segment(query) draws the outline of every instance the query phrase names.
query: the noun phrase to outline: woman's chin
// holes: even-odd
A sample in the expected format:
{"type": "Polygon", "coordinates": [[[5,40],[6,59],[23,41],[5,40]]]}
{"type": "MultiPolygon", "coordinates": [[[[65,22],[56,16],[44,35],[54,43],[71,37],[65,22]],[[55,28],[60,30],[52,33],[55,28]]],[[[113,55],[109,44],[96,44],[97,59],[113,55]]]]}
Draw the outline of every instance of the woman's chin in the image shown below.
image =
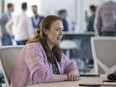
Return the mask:
{"type": "Polygon", "coordinates": [[[58,42],[55,44],[59,46],[60,44],[60,42],[58,42]]]}

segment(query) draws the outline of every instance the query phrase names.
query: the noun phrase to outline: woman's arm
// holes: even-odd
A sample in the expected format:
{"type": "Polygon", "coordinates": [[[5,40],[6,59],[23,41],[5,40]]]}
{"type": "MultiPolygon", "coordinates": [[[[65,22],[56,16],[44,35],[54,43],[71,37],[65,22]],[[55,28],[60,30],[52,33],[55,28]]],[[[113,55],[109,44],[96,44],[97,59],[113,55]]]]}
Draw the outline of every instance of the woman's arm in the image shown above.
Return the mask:
{"type": "Polygon", "coordinates": [[[63,54],[62,62],[63,64],[64,69],[64,73],[67,74],[68,78],[68,80],[72,80],[70,81],[77,80],[78,79],[79,73],[78,68],[75,61],[71,60],[68,58],[63,54]]]}
{"type": "Polygon", "coordinates": [[[68,79],[72,81],[78,80],[79,78],[79,73],[78,69],[73,69],[75,70],[71,70],[68,74],[68,79]]]}
{"type": "Polygon", "coordinates": [[[73,60],[71,60],[63,54],[62,57],[62,64],[64,68],[64,73],[67,74],[72,70],[77,69],[78,69],[78,68],[75,61],[73,60]]]}
{"type": "Polygon", "coordinates": [[[43,54],[41,46],[39,43],[29,43],[31,44],[27,44],[26,50],[25,53],[25,62],[30,72],[30,77],[32,80],[34,85],[35,84],[44,83],[48,82],[52,82],[53,81],[52,78],[52,73],[50,73],[50,69],[45,65],[44,60],[44,55],[46,54],[43,54]]]}
{"type": "Polygon", "coordinates": [[[68,76],[66,74],[60,75],[58,75],[52,74],[53,80],[54,82],[58,82],[68,80],[68,76]]]}
{"type": "Polygon", "coordinates": [[[30,73],[30,77],[33,81],[34,84],[43,83],[62,81],[67,80],[68,78],[66,74],[60,75],[56,75],[51,73],[53,72],[50,72],[50,70],[46,64],[45,66],[44,59],[45,55],[42,50],[39,44],[40,43],[30,43],[32,44],[28,44],[28,46],[26,48],[25,56],[25,60],[26,64],[29,69],[30,73]]]}
{"type": "Polygon", "coordinates": [[[54,83],[55,82],[64,81],[68,80],[73,81],[75,81],[79,79],[79,78],[78,74],[79,75],[78,69],[73,69],[75,70],[71,70],[68,74],[56,75],[54,74],[52,75],[54,83]]]}

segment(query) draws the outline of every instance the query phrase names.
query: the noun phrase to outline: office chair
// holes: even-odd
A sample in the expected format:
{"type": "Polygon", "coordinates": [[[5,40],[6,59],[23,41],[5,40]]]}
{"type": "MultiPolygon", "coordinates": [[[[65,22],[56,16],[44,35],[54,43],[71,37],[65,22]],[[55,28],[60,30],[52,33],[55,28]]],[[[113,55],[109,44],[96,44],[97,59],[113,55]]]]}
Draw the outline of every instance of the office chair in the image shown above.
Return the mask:
{"type": "Polygon", "coordinates": [[[92,52],[94,63],[94,73],[98,74],[99,72],[100,74],[103,73],[108,74],[112,72],[114,71],[112,70],[116,70],[116,37],[92,37],[91,40],[91,44],[92,52]]]}
{"type": "Polygon", "coordinates": [[[13,71],[15,67],[17,59],[21,50],[22,50],[23,46],[3,46],[5,47],[1,47],[0,50],[0,55],[1,65],[3,72],[3,73],[7,87],[9,87],[10,83],[10,78],[13,71]]]}

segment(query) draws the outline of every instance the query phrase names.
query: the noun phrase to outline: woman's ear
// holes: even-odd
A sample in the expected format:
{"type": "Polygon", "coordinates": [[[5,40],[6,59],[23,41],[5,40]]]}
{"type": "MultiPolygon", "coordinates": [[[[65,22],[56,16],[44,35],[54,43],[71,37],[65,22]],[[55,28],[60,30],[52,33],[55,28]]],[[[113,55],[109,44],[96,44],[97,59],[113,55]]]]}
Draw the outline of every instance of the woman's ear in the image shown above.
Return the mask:
{"type": "Polygon", "coordinates": [[[43,31],[47,36],[47,30],[45,29],[43,31]]]}

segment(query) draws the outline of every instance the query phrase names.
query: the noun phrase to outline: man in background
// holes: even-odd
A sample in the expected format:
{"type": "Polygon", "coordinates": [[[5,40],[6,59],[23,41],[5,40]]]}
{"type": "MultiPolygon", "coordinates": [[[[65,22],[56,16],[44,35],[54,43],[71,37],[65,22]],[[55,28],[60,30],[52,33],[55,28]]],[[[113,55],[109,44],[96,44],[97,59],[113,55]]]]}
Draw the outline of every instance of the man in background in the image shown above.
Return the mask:
{"type": "Polygon", "coordinates": [[[68,14],[66,10],[64,9],[63,9],[59,11],[58,14],[61,19],[63,23],[64,29],[64,31],[68,31],[68,23],[66,19],[66,18],[68,14]]]}
{"type": "Polygon", "coordinates": [[[32,9],[34,16],[30,19],[32,19],[33,29],[34,27],[35,31],[39,28],[39,25],[42,20],[44,17],[38,14],[37,7],[36,5],[32,5],[32,9]]]}
{"type": "Polygon", "coordinates": [[[10,36],[7,32],[5,26],[7,23],[11,18],[11,12],[15,11],[14,10],[14,7],[12,3],[8,3],[7,6],[7,12],[3,14],[1,18],[0,17],[0,22],[2,35],[2,44],[3,46],[8,45],[12,45],[12,41],[10,36]]]}
{"type": "Polygon", "coordinates": [[[88,19],[87,27],[87,31],[94,31],[94,22],[96,10],[96,6],[92,5],[89,7],[91,14],[91,15],[88,19]]]}
{"type": "Polygon", "coordinates": [[[25,1],[24,4],[23,2],[21,6],[22,12],[20,14],[13,18],[8,22],[6,26],[7,32],[8,32],[10,36],[14,36],[14,40],[16,41],[17,45],[25,45],[26,44],[28,40],[32,39],[33,35],[34,37],[34,32],[31,20],[32,19],[28,17],[26,13],[27,9],[27,4],[25,1]]]}
{"type": "Polygon", "coordinates": [[[95,28],[95,32],[96,30],[97,35],[102,36],[115,36],[116,30],[116,1],[114,0],[106,0],[106,2],[99,7],[96,13],[95,22],[94,26],[95,28]]]}

